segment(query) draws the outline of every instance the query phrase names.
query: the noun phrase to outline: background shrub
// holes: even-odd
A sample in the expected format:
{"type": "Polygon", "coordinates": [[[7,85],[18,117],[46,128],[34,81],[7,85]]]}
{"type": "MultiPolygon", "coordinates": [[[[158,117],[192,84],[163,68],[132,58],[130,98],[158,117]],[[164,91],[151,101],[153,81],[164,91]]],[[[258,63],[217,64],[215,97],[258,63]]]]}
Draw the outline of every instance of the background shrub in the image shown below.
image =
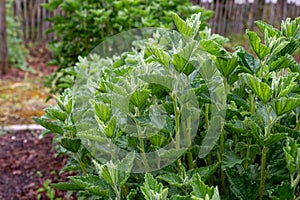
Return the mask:
{"type": "Polygon", "coordinates": [[[51,12],[60,9],[64,11],[64,15],[56,15],[48,20],[53,23],[53,28],[48,31],[48,33],[53,32],[57,38],[48,44],[54,56],[54,60],[49,63],[51,65],[58,65],[59,69],[54,74],[48,78],[46,85],[52,88],[52,92],[61,91],[71,86],[74,78],[70,69],[78,60],[78,56],[85,56],[96,46],[107,37],[113,35],[122,31],[134,28],[149,27],[153,27],[172,28],[172,20],[170,11],[174,11],[178,13],[184,18],[193,13],[197,13],[201,11],[203,20],[207,19],[214,14],[210,11],[206,11],[198,6],[193,6],[189,0],[151,0],[148,1],[138,0],[52,0],[47,4],[42,5],[51,12]]]}
{"type": "Polygon", "coordinates": [[[15,20],[13,10],[13,5],[14,1],[12,0],[7,0],[6,3],[6,9],[7,29],[7,36],[8,56],[9,64],[10,64],[14,67],[19,68],[23,70],[26,70],[27,65],[26,56],[28,52],[24,45],[23,46],[22,40],[19,36],[20,30],[20,24],[15,20]]]}

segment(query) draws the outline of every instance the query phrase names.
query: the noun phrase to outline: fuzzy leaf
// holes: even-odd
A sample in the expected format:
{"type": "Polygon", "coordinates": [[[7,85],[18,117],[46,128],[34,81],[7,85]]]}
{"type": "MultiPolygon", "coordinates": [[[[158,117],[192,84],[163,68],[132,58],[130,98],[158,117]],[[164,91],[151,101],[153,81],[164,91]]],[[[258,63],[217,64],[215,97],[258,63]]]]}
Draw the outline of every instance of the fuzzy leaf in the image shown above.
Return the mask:
{"type": "Polygon", "coordinates": [[[282,68],[290,68],[297,64],[294,59],[293,56],[289,55],[290,54],[285,54],[285,55],[280,57],[275,61],[273,61],[270,65],[270,71],[274,71],[282,68]]]}
{"type": "Polygon", "coordinates": [[[277,115],[278,116],[282,115],[295,109],[300,106],[300,97],[282,97],[279,99],[275,99],[272,104],[272,107],[277,115]]]}
{"type": "Polygon", "coordinates": [[[57,119],[63,122],[64,122],[67,117],[67,114],[64,112],[58,109],[53,107],[48,107],[50,108],[46,108],[45,111],[46,113],[54,119],[57,119]]]}
{"type": "Polygon", "coordinates": [[[36,117],[33,117],[33,120],[50,131],[50,132],[55,133],[59,133],[57,134],[63,135],[64,133],[64,131],[62,127],[56,123],[55,122],[51,122],[45,119],[36,117]]]}
{"type": "Polygon", "coordinates": [[[169,66],[170,62],[170,55],[166,52],[161,49],[155,48],[147,48],[147,49],[150,53],[154,55],[157,61],[165,66],[169,66]]]}
{"type": "Polygon", "coordinates": [[[271,52],[270,51],[268,47],[261,43],[261,40],[257,34],[257,33],[247,30],[246,32],[250,40],[250,41],[252,48],[256,54],[259,58],[261,60],[267,55],[271,52]]]}
{"type": "Polygon", "coordinates": [[[270,196],[271,200],[285,200],[294,199],[294,193],[293,189],[290,184],[286,181],[285,181],[280,184],[282,185],[278,185],[273,189],[269,191],[270,196]]]}
{"type": "Polygon", "coordinates": [[[51,184],[51,186],[57,189],[62,190],[73,191],[82,190],[85,188],[83,187],[78,186],[76,183],[68,182],[58,182],[60,183],[55,183],[51,184]]]}
{"type": "Polygon", "coordinates": [[[219,44],[212,40],[207,39],[203,39],[201,40],[200,41],[200,45],[201,49],[202,49],[207,52],[217,57],[226,58],[230,58],[230,54],[219,44]]]}
{"type": "Polygon", "coordinates": [[[245,49],[240,48],[238,51],[237,55],[238,55],[241,60],[241,65],[244,66],[252,72],[252,74],[255,74],[258,70],[260,66],[259,60],[258,60],[253,56],[244,50],[245,49]]]}
{"type": "Polygon", "coordinates": [[[240,164],[242,163],[244,159],[242,159],[235,153],[231,151],[229,151],[224,153],[224,159],[222,164],[222,168],[233,168],[235,165],[240,164]]]}
{"type": "Polygon", "coordinates": [[[193,31],[192,27],[190,26],[175,13],[172,13],[173,20],[177,28],[180,33],[187,36],[191,36],[193,31]]]}
{"type": "Polygon", "coordinates": [[[281,32],[276,28],[271,25],[259,20],[255,22],[257,24],[260,29],[260,30],[266,34],[267,31],[268,36],[271,37],[275,37],[273,36],[277,37],[281,35],[281,32]]]}
{"type": "Polygon", "coordinates": [[[150,94],[150,90],[146,89],[139,89],[135,91],[131,96],[130,101],[131,103],[139,108],[143,107],[147,102],[147,100],[150,94]]]}
{"type": "Polygon", "coordinates": [[[224,77],[228,77],[229,73],[230,75],[238,65],[237,60],[237,59],[235,56],[230,58],[225,58],[217,57],[215,61],[216,65],[217,68],[224,77]]]}
{"type": "Polygon", "coordinates": [[[203,199],[208,200],[218,200],[220,199],[219,194],[217,187],[216,188],[210,187],[206,185],[202,182],[201,177],[197,174],[195,174],[192,178],[191,187],[192,185],[193,190],[191,193],[192,199],[195,200],[199,200],[203,199]]]}
{"type": "Polygon", "coordinates": [[[156,179],[152,178],[154,177],[149,173],[146,173],[145,176],[145,181],[143,186],[141,186],[141,190],[146,200],[167,200],[168,188],[163,189],[163,187],[162,183],[158,183],[156,179]]]}
{"type": "Polygon", "coordinates": [[[268,147],[269,147],[274,144],[281,141],[282,140],[287,137],[287,133],[274,133],[276,134],[272,134],[268,136],[268,137],[264,139],[264,145],[268,147]]]}
{"type": "Polygon", "coordinates": [[[214,164],[206,167],[200,167],[187,171],[187,175],[190,177],[191,177],[195,174],[199,174],[202,180],[205,181],[209,179],[216,171],[219,168],[220,164],[219,162],[218,162],[214,164]]]}
{"type": "Polygon", "coordinates": [[[183,184],[184,181],[183,180],[180,176],[176,174],[166,173],[167,174],[162,174],[156,177],[157,179],[167,182],[169,184],[179,188],[183,188],[181,187],[185,184],[183,184]]]}
{"type": "Polygon", "coordinates": [[[62,138],[59,144],[66,149],[74,153],[77,153],[81,145],[81,139],[75,138],[77,139],[66,138],[62,138]]]}
{"type": "Polygon", "coordinates": [[[88,191],[89,191],[95,194],[103,196],[107,196],[109,195],[109,191],[104,181],[98,176],[90,174],[86,175],[88,176],[71,176],[70,178],[72,182],[88,191]]]}
{"type": "Polygon", "coordinates": [[[233,169],[229,168],[227,168],[226,171],[226,173],[230,183],[230,188],[231,190],[238,199],[243,200],[247,199],[248,200],[256,200],[258,196],[258,185],[254,182],[252,181],[251,177],[247,174],[245,173],[241,174],[237,171],[233,169]]]}
{"type": "Polygon", "coordinates": [[[105,129],[104,128],[104,133],[107,137],[111,138],[116,132],[116,121],[115,117],[112,117],[108,123],[105,129]]]}
{"type": "Polygon", "coordinates": [[[99,118],[101,120],[105,123],[109,120],[111,114],[111,110],[110,105],[105,103],[93,101],[93,102],[95,113],[99,118]]]}
{"type": "Polygon", "coordinates": [[[181,73],[182,72],[188,75],[195,69],[195,66],[194,66],[189,62],[194,50],[195,50],[196,44],[195,42],[191,42],[178,52],[173,55],[172,63],[177,71],[181,73]]]}
{"type": "Polygon", "coordinates": [[[264,104],[267,104],[271,97],[273,92],[268,84],[265,83],[260,81],[259,79],[249,74],[243,74],[245,73],[239,75],[246,84],[260,99],[264,104]]]}
{"type": "Polygon", "coordinates": [[[280,81],[275,91],[278,93],[278,97],[283,97],[285,96],[293,90],[297,84],[296,82],[295,82],[298,76],[298,73],[290,73],[285,76],[280,78],[280,81]]]}

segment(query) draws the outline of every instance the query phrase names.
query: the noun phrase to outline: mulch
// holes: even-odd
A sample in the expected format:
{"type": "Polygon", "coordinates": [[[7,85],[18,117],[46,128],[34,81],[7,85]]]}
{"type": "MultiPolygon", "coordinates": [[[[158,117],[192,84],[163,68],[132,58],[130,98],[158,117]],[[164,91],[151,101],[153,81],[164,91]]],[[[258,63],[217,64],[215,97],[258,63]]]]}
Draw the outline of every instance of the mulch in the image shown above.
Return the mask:
{"type": "MultiPolygon", "coordinates": [[[[42,139],[39,138],[40,133],[36,131],[35,132],[25,131],[20,131],[18,132],[6,134],[0,137],[0,200],[23,200],[36,199],[38,194],[37,190],[42,187],[46,179],[51,180],[51,183],[62,181],[66,181],[68,174],[59,174],[60,169],[66,164],[68,158],[60,156],[55,156],[55,151],[54,146],[52,143],[53,135],[48,135],[42,139]]],[[[55,197],[61,197],[65,200],[66,192],[55,190],[55,197]]],[[[41,199],[48,199],[45,193],[41,193],[41,199]]],[[[74,196],[70,198],[74,200],[74,196]]]]}

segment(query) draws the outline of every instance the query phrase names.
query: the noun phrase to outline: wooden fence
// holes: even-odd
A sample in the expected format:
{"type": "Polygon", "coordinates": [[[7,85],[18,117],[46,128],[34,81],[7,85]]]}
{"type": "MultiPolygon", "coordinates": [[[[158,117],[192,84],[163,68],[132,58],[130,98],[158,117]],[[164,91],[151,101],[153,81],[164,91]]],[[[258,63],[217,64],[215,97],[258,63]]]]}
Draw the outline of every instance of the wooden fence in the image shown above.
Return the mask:
{"type": "MultiPolygon", "coordinates": [[[[212,32],[221,34],[238,33],[244,33],[246,28],[253,29],[255,26],[253,22],[260,19],[268,22],[278,27],[282,19],[289,17],[294,18],[300,16],[300,0],[233,0],[192,0],[193,3],[214,11],[216,13],[209,22],[212,28],[212,32]],[[267,3],[272,2],[274,3],[267,3]]],[[[25,41],[36,42],[53,40],[54,34],[46,35],[45,31],[51,28],[51,23],[46,21],[46,18],[52,17],[53,14],[39,5],[48,2],[48,0],[15,0],[14,11],[16,18],[21,23],[21,36],[25,41]]],[[[54,15],[59,13],[61,11],[57,10],[54,15]]]]}
{"type": "Polygon", "coordinates": [[[210,23],[213,32],[221,34],[238,33],[244,33],[247,28],[251,29],[255,28],[255,20],[262,20],[267,22],[279,28],[282,20],[288,18],[286,17],[295,18],[300,15],[300,0],[265,0],[216,0],[212,1],[206,0],[194,0],[193,3],[214,11],[215,15],[211,18],[210,23]]]}

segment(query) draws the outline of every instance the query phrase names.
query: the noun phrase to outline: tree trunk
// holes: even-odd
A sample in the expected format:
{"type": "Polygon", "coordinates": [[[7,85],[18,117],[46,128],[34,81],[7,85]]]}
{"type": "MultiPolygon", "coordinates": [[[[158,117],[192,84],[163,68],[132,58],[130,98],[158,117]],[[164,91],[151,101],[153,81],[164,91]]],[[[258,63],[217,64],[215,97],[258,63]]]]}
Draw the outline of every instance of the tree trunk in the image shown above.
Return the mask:
{"type": "Polygon", "coordinates": [[[5,74],[7,70],[8,64],[7,60],[8,51],[7,46],[6,29],[6,13],[5,4],[5,0],[0,0],[0,67],[3,74],[5,74]]]}

